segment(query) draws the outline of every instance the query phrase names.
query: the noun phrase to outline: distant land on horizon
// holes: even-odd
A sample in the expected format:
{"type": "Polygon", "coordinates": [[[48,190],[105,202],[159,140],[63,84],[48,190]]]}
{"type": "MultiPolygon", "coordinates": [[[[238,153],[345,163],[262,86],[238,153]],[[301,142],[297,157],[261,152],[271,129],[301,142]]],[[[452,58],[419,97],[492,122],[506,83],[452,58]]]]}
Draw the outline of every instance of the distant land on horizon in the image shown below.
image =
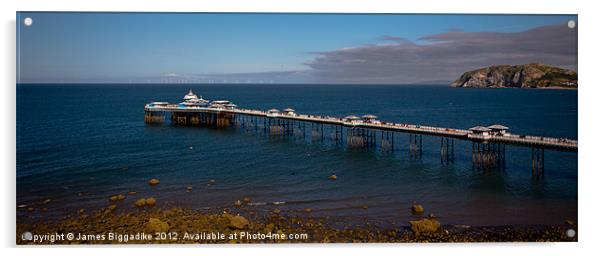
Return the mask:
{"type": "Polygon", "coordinates": [[[270,83],[248,82],[240,83],[232,82],[216,82],[212,83],[208,82],[156,82],[153,81],[149,82],[27,82],[15,83],[18,85],[175,85],[173,86],[182,85],[305,85],[309,86],[322,85],[331,85],[335,86],[344,85],[364,85],[371,86],[375,85],[396,86],[418,86],[422,85],[429,86],[438,86],[447,87],[450,83],[450,81],[444,80],[438,80],[436,81],[429,81],[410,83],[315,83],[287,82],[270,83]]]}
{"type": "Polygon", "coordinates": [[[578,83],[577,72],[567,69],[536,63],[531,64],[517,65],[495,65],[466,72],[459,78],[449,85],[453,87],[474,88],[547,88],[570,89],[577,89],[578,83]]]}

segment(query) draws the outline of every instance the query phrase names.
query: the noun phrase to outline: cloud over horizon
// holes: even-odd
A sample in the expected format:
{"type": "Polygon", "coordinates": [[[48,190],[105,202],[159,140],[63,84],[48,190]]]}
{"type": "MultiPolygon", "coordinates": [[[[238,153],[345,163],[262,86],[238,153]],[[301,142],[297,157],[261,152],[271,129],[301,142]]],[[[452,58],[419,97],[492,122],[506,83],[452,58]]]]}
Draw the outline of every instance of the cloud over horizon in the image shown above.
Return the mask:
{"type": "Polygon", "coordinates": [[[420,43],[414,43],[404,38],[392,35],[383,35],[380,39],[387,42],[383,44],[374,44],[351,47],[331,51],[313,52],[316,57],[305,63],[311,70],[314,80],[322,82],[341,83],[358,83],[367,82],[390,83],[415,83],[423,81],[451,81],[459,77],[463,72],[491,65],[539,63],[577,70],[577,28],[571,29],[565,24],[538,27],[520,32],[466,32],[459,30],[454,30],[444,33],[430,35],[419,38],[420,43]]]}

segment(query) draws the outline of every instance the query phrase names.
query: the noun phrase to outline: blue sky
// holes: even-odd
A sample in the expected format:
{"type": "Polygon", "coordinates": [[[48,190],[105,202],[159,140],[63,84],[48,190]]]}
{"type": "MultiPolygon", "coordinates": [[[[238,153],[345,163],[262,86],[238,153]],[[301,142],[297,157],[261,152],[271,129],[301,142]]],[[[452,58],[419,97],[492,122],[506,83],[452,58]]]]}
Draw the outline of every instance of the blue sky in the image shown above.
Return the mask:
{"type": "MultiPolygon", "coordinates": [[[[245,81],[308,82],[346,82],[345,65],[336,65],[337,73],[333,73],[332,63],[341,62],[342,50],[350,48],[367,51],[382,50],[390,44],[408,45],[414,48],[438,43],[420,38],[460,31],[468,36],[488,37],[488,32],[512,35],[540,27],[566,24],[568,20],[577,20],[576,15],[434,15],[310,14],[224,14],[178,13],[38,13],[19,12],[17,16],[18,64],[18,82],[113,82],[144,81],[159,82],[175,78],[185,81],[192,80],[203,82],[239,79],[245,81]],[[330,61],[326,69],[321,58],[331,58],[337,56],[336,62],[330,61]],[[34,22],[31,26],[24,26],[22,20],[29,16],[34,22]],[[385,36],[405,39],[403,40],[383,40],[385,36]]],[[[576,69],[576,50],[574,64],[561,62],[568,55],[548,60],[547,52],[530,57],[535,61],[543,60],[563,63],[549,63],[576,69]]],[[[404,83],[413,81],[392,77],[382,80],[374,74],[366,74],[360,82],[379,82],[404,83]]],[[[397,47],[393,53],[403,60],[409,49],[397,47]]],[[[371,63],[382,62],[373,58],[363,58],[362,63],[369,71],[371,63]]],[[[424,77],[423,81],[434,80],[440,76],[424,77]]],[[[403,73],[407,69],[400,66],[398,71],[403,73]]],[[[447,76],[455,71],[445,71],[447,76]]],[[[364,54],[360,51],[353,56],[364,54]]],[[[576,46],[576,32],[574,40],[576,46]]]]}

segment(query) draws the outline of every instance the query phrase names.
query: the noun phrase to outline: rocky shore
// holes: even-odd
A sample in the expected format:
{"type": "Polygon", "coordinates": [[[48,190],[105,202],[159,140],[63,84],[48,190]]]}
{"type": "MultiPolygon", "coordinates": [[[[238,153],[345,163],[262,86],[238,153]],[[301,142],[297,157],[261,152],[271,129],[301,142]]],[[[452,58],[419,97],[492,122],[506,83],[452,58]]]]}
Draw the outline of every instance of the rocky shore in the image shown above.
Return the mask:
{"type": "MultiPolygon", "coordinates": [[[[549,226],[518,226],[472,227],[464,225],[442,225],[434,214],[430,213],[425,216],[425,207],[415,201],[406,209],[412,213],[412,219],[400,220],[407,225],[392,224],[384,226],[377,221],[366,219],[359,224],[339,217],[313,217],[311,207],[300,211],[284,211],[279,208],[280,203],[274,204],[268,212],[258,212],[253,203],[251,198],[247,197],[235,201],[231,208],[200,210],[160,206],[154,197],[145,198],[132,191],[127,194],[137,198],[131,206],[124,202],[126,194],[108,195],[108,206],[92,210],[80,209],[65,215],[60,219],[48,219],[42,216],[33,216],[34,209],[32,205],[18,205],[17,210],[25,214],[17,216],[17,244],[129,244],[152,243],[385,243],[418,242],[542,242],[577,241],[577,223],[567,220],[563,225],[549,226]],[[571,235],[567,234],[568,229],[575,232],[571,235]]],[[[53,200],[49,198],[39,204],[43,213],[49,211],[45,206],[53,200]]],[[[156,186],[161,182],[157,179],[149,179],[149,186],[156,186]]],[[[216,184],[215,180],[209,180],[208,187],[216,184]]],[[[328,178],[334,181],[337,177],[333,174],[328,178]]],[[[185,191],[190,192],[193,188],[189,186],[185,191]]],[[[363,205],[362,209],[367,209],[368,205],[363,205]]]]}
{"type": "Polygon", "coordinates": [[[256,212],[225,209],[220,213],[207,213],[197,210],[177,208],[165,209],[153,208],[119,213],[115,213],[115,207],[110,206],[89,213],[78,211],[62,220],[54,221],[38,221],[17,224],[17,244],[102,244],[197,243],[381,243],[430,242],[542,242],[577,241],[577,236],[571,237],[567,236],[567,229],[577,230],[576,223],[569,222],[556,226],[518,226],[479,227],[440,225],[435,216],[421,217],[409,221],[407,225],[385,228],[374,226],[368,220],[364,225],[347,226],[333,225],[332,219],[312,217],[308,212],[297,215],[285,215],[277,208],[265,216],[259,216],[256,212]]]}

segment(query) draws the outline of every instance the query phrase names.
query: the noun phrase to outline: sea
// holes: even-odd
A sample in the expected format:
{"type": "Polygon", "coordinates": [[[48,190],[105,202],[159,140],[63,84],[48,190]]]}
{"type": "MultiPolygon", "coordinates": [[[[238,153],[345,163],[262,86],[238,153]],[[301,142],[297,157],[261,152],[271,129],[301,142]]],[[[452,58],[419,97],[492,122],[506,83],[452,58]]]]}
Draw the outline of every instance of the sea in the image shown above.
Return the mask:
{"type": "Polygon", "coordinates": [[[553,225],[577,219],[578,169],[577,153],[545,150],[545,175],[537,179],[531,175],[531,148],[507,145],[505,168],[474,168],[471,159],[472,143],[455,139],[453,163],[441,163],[440,138],[423,135],[423,156],[414,158],[410,153],[410,134],[395,133],[394,153],[375,149],[358,150],[335,144],[327,135],[325,140],[274,138],[251,129],[231,128],[183,127],[170,124],[168,115],[163,125],[149,125],[144,123],[144,105],[152,101],[180,102],[189,89],[206,99],[232,101],[241,108],[266,110],[292,108],[299,113],[336,116],[374,114],[382,121],[466,129],[478,125],[504,124],[510,133],[578,139],[578,90],[452,88],[439,85],[370,85],[255,84],[17,84],[16,149],[17,222],[60,218],[81,209],[93,210],[108,206],[111,195],[122,194],[127,198],[118,204],[118,211],[137,211],[132,202],[140,198],[153,197],[157,199],[157,207],[180,207],[212,212],[234,207],[234,201],[250,198],[252,204],[245,207],[259,213],[267,213],[276,208],[289,215],[308,215],[303,209],[312,208],[310,216],[336,218],[352,221],[373,221],[402,226],[414,218],[409,209],[414,202],[423,205],[426,214],[433,213],[443,224],[483,226],[520,225],[553,225]],[[160,185],[152,187],[147,183],[150,178],[160,179],[160,185]],[[328,179],[335,173],[337,180],[328,179]]]}

